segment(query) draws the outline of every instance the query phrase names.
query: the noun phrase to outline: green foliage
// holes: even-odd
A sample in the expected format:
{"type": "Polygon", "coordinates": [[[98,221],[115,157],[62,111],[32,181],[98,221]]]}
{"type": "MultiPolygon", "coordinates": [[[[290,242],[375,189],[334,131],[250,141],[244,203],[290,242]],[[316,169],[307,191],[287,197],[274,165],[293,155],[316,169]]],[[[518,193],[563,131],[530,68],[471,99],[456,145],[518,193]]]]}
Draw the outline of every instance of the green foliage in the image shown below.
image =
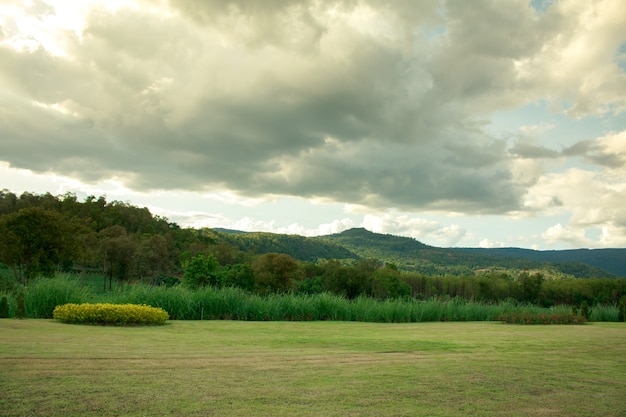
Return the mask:
{"type": "Polygon", "coordinates": [[[54,278],[41,278],[37,280],[24,290],[25,313],[27,317],[34,318],[52,318],[52,313],[56,306],[68,303],[78,303],[84,301],[89,296],[86,290],[80,286],[80,283],[75,280],[71,280],[66,276],[60,275],[54,278]]]}
{"type": "Polygon", "coordinates": [[[0,260],[11,267],[18,282],[24,284],[39,274],[51,276],[60,262],[71,258],[72,252],[75,247],[73,243],[74,237],[70,228],[59,213],[36,207],[28,207],[0,217],[0,260]]]}
{"type": "Polygon", "coordinates": [[[519,280],[521,284],[521,301],[526,302],[536,303],[538,299],[544,279],[542,274],[529,274],[525,273],[519,276],[519,280]]]}
{"type": "Polygon", "coordinates": [[[200,254],[195,256],[183,264],[184,273],[183,276],[183,283],[190,288],[200,288],[208,285],[215,286],[221,286],[222,282],[222,278],[219,271],[219,263],[213,255],[202,255],[200,254]]]}
{"type": "Polygon", "coordinates": [[[626,295],[625,295],[620,298],[618,306],[618,322],[622,322],[626,321],[626,295]]]}
{"type": "Polygon", "coordinates": [[[582,305],[581,303],[580,314],[581,316],[585,317],[586,320],[589,320],[592,311],[591,310],[587,301],[583,301],[582,305]]]}
{"type": "Polygon", "coordinates": [[[255,285],[254,273],[250,264],[236,264],[234,265],[228,265],[223,267],[222,271],[223,281],[225,286],[237,287],[249,291],[254,291],[255,285]]]}
{"type": "Polygon", "coordinates": [[[319,259],[351,259],[355,260],[360,257],[345,247],[336,243],[318,239],[313,239],[301,236],[269,233],[260,232],[256,233],[232,232],[226,232],[214,231],[216,237],[224,242],[245,252],[249,252],[258,254],[277,253],[286,254],[297,260],[313,262],[319,259]]]}
{"type": "Polygon", "coordinates": [[[162,308],[169,313],[171,319],[186,320],[212,319],[231,320],[273,321],[294,320],[302,321],[313,320],[337,320],[375,322],[473,321],[496,320],[505,313],[520,311],[548,314],[552,312],[563,314],[568,313],[568,308],[547,309],[505,302],[497,304],[486,304],[466,301],[460,298],[448,299],[433,299],[425,301],[400,298],[381,301],[370,297],[361,296],[353,299],[326,293],[308,295],[291,293],[259,295],[232,287],[215,288],[209,286],[193,290],[183,286],[167,287],[152,287],[143,285],[132,287],[121,293],[109,293],[108,302],[144,304],[162,308]]]}
{"type": "MultiPolygon", "coordinates": [[[[315,239],[341,245],[362,258],[373,258],[398,265],[400,269],[430,275],[469,275],[478,270],[503,270],[515,271],[534,270],[541,271],[545,276],[556,277],[571,276],[590,278],[614,278],[612,274],[592,265],[620,266],[623,272],[624,249],[613,250],[604,252],[588,251],[584,253],[587,263],[571,262],[571,260],[580,261],[574,257],[566,258],[541,258],[551,256],[551,252],[532,251],[512,249],[508,253],[506,249],[495,249],[491,250],[468,248],[439,248],[426,245],[412,238],[374,233],[362,228],[354,228],[335,235],[317,237],[315,239]],[[599,258],[600,253],[604,253],[603,259],[599,258]],[[562,259],[568,262],[555,262],[562,259]],[[592,254],[599,254],[595,259],[592,254]]],[[[551,251],[566,257],[568,251],[551,251]]]]}
{"type": "Polygon", "coordinates": [[[591,312],[590,316],[589,321],[598,322],[619,322],[619,310],[618,306],[614,305],[599,305],[595,305],[591,312]]]}
{"type": "Polygon", "coordinates": [[[0,301],[0,318],[8,318],[9,316],[9,308],[8,299],[6,296],[2,296],[1,300],[0,301]]]}
{"type": "Polygon", "coordinates": [[[356,266],[352,266],[344,265],[335,260],[329,260],[321,265],[322,272],[321,279],[322,288],[327,291],[352,299],[362,295],[370,295],[372,290],[372,276],[374,271],[370,270],[365,267],[365,262],[361,262],[356,266]]]}
{"type": "Polygon", "coordinates": [[[17,307],[16,308],[16,318],[21,319],[25,318],[26,314],[24,289],[21,285],[20,287],[16,288],[15,294],[17,307]]]}
{"type": "Polygon", "coordinates": [[[163,325],[169,318],[168,314],[162,309],[144,305],[124,304],[102,304],[104,303],[90,304],[85,303],[83,304],[66,304],[57,306],[53,312],[53,317],[58,320],[65,323],[117,325],[163,325]]]}
{"type": "Polygon", "coordinates": [[[401,279],[400,273],[394,265],[388,265],[384,268],[379,269],[374,273],[372,287],[372,293],[374,297],[381,299],[405,297],[410,295],[411,290],[407,283],[401,279]]]}
{"type": "Polygon", "coordinates": [[[296,282],[302,279],[302,272],[297,261],[287,254],[268,253],[258,257],[252,265],[254,273],[257,289],[262,293],[281,292],[288,291],[294,287],[296,282]]]}

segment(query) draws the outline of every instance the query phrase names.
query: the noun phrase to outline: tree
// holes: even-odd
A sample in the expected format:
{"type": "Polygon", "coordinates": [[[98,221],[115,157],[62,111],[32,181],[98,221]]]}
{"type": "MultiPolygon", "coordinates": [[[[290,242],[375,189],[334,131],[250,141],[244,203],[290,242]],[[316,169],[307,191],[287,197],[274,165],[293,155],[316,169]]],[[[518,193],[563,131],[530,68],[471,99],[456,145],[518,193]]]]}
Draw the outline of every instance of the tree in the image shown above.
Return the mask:
{"type": "Polygon", "coordinates": [[[337,260],[331,259],[322,264],[324,272],[321,277],[322,285],[324,289],[351,299],[361,295],[369,295],[372,288],[372,275],[378,262],[373,260],[361,261],[354,266],[349,266],[343,265],[337,260]]]}
{"type": "Polygon", "coordinates": [[[136,247],[135,243],[127,233],[125,228],[120,226],[113,226],[103,229],[100,233],[100,252],[103,264],[104,286],[105,290],[107,277],[109,281],[109,290],[112,290],[112,281],[114,277],[121,282],[125,281],[130,277],[133,266],[133,258],[136,247]]]}
{"type": "Polygon", "coordinates": [[[522,296],[522,301],[536,303],[538,300],[544,279],[542,274],[534,274],[522,273],[519,278],[521,286],[522,296]]]}
{"type": "Polygon", "coordinates": [[[285,292],[291,289],[296,282],[302,278],[302,273],[296,260],[287,254],[267,253],[259,257],[254,261],[252,266],[257,287],[261,292],[285,292]]]}
{"type": "Polygon", "coordinates": [[[198,254],[183,264],[183,283],[190,288],[197,288],[209,285],[214,286],[222,286],[222,279],[219,268],[219,264],[213,255],[206,255],[198,254]]]}
{"type": "Polygon", "coordinates": [[[141,241],[138,246],[135,255],[135,261],[137,272],[140,277],[147,276],[152,278],[169,272],[172,266],[168,248],[168,243],[165,237],[158,235],[153,235],[141,241]]]}
{"type": "Polygon", "coordinates": [[[372,292],[374,296],[381,299],[396,298],[410,295],[411,289],[407,283],[402,278],[395,264],[389,264],[382,268],[378,269],[374,274],[372,285],[372,292]]]}
{"type": "Polygon", "coordinates": [[[27,285],[32,278],[39,274],[49,276],[53,274],[60,262],[71,259],[77,248],[74,234],[70,233],[71,229],[59,213],[35,207],[28,207],[6,215],[0,218],[0,261],[11,267],[18,282],[27,285]]]}

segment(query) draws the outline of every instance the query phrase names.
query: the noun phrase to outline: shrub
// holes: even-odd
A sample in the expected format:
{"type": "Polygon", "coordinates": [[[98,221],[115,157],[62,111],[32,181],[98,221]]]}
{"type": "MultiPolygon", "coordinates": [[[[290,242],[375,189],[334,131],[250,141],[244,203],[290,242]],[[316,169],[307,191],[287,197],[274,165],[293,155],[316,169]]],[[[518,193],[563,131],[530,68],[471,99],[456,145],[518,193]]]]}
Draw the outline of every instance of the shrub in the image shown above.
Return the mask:
{"type": "Polygon", "coordinates": [[[550,314],[526,312],[514,312],[505,314],[500,317],[500,320],[508,324],[541,324],[545,325],[552,324],[586,324],[586,319],[584,316],[578,315],[558,313],[550,314]]]}
{"type": "Polygon", "coordinates": [[[21,319],[25,318],[25,301],[24,290],[21,286],[16,289],[16,300],[17,304],[16,313],[16,318],[21,319]]]}
{"type": "Polygon", "coordinates": [[[620,298],[620,299],[618,307],[618,322],[622,322],[626,321],[626,295],[625,295],[620,298]]]}
{"type": "Polygon", "coordinates": [[[169,315],[162,309],[144,305],[130,304],[101,304],[103,303],[91,304],[86,303],[82,304],[65,304],[56,307],[53,312],[53,317],[58,320],[67,323],[92,324],[119,325],[162,325],[169,319],[169,315]]]}
{"type": "Polygon", "coordinates": [[[588,321],[591,315],[591,310],[587,301],[583,301],[583,302],[581,305],[581,316],[583,316],[585,317],[588,321]]]}
{"type": "Polygon", "coordinates": [[[9,307],[8,300],[6,296],[3,296],[1,300],[0,301],[0,318],[8,318],[9,316],[9,307]]]}

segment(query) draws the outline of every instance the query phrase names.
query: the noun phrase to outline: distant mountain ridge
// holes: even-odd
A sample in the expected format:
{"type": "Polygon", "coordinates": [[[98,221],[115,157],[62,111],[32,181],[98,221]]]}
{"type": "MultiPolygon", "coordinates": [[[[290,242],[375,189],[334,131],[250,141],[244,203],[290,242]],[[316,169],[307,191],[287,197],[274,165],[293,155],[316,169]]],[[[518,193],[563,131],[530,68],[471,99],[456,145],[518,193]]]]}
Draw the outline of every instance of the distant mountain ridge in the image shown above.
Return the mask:
{"type": "Polygon", "coordinates": [[[541,251],[529,249],[515,248],[461,248],[463,250],[481,254],[484,254],[514,258],[536,260],[542,262],[577,262],[592,265],[620,277],[626,277],[626,249],[612,248],[552,250],[541,251]]]}
{"type": "MultiPolygon", "coordinates": [[[[336,234],[318,237],[314,239],[322,239],[341,244],[351,251],[361,256],[374,258],[395,263],[402,269],[415,271],[427,274],[472,274],[479,270],[540,270],[550,275],[563,276],[608,278],[617,275],[604,268],[589,263],[575,262],[570,259],[566,260],[547,261],[522,256],[523,252],[514,257],[486,252],[482,253],[459,248],[440,248],[427,245],[413,238],[391,235],[374,233],[363,228],[355,228],[336,234]]],[[[622,253],[626,254],[626,248],[622,253]]]]}
{"type": "Polygon", "coordinates": [[[477,271],[490,270],[496,271],[503,270],[537,270],[556,276],[570,276],[586,278],[603,278],[626,277],[626,249],[545,251],[511,248],[500,249],[464,248],[440,248],[427,245],[413,238],[372,232],[364,228],[353,228],[342,232],[325,236],[309,237],[261,232],[244,232],[227,229],[213,229],[220,240],[244,250],[260,253],[276,252],[288,254],[296,259],[304,261],[313,261],[324,259],[354,260],[372,258],[397,265],[400,269],[428,274],[473,274],[477,271]]]}

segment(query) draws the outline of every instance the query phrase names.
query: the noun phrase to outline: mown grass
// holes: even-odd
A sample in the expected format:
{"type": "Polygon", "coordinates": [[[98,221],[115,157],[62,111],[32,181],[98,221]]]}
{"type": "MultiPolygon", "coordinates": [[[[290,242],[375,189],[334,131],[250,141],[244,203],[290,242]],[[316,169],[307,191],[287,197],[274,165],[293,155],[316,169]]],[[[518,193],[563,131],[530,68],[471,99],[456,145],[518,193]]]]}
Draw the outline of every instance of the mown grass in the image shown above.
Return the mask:
{"type": "Polygon", "coordinates": [[[15,416],[327,416],[626,416],[626,373],[626,325],[622,323],[596,323],[585,326],[514,326],[493,322],[393,324],[321,322],[176,321],[160,327],[90,327],[63,324],[55,321],[2,319],[0,323],[0,416],[15,416]]]}

